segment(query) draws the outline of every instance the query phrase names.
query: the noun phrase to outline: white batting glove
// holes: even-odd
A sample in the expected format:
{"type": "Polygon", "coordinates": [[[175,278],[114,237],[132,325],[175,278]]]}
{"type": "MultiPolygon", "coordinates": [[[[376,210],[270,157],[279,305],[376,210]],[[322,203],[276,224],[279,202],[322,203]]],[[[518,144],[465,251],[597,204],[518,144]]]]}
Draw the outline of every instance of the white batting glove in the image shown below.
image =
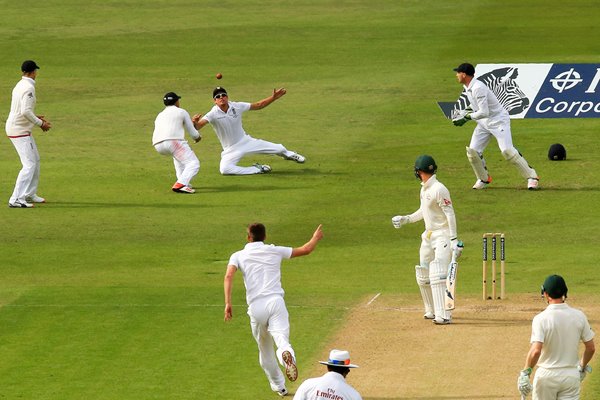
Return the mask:
{"type": "Polygon", "coordinates": [[[531,368],[528,368],[521,371],[518,378],[517,385],[518,389],[522,396],[526,397],[532,390],[532,386],[530,380],[531,368]]]}
{"type": "Polygon", "coordinates": [[[462,254],[462,253],[464,246],[463,242],[457,239],[458,238],[455,238],[451,239],[451,249],[456,255],[457,260],[462,254]]]}
{"type": "Polygon", "coordinates": [[[393,226],[397,229],[399,229],[403,226],[402,225],[408,224],[410,221],[408,216],[402,216],[398,215],[400,216],[395,216],[392,218],[392,222],[393,226]]]}
{"type": "Polygon", "coordinates": [[[586,376],[587,373],[591,373],[592,372],[592,368],[590,365],[586,365],[586,367],[585,368],[580,365],[578,365],[577,369],[578,369],[580,376],[580,381],[583,381],[586,376]]]}

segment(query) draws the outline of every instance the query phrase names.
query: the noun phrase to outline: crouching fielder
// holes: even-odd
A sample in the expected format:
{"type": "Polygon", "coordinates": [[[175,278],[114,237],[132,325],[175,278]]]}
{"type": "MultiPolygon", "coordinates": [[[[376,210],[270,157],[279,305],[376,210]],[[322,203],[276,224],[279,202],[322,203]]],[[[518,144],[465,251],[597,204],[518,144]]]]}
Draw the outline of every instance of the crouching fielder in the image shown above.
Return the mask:
{"type": "Polygon", "coordinates": [[[420,208],[412,214],[404,216],[399,215],[392,218],[393,226],[398,229],[405,224],[424,220],[426,230],[421,234],[420,260],[419,265],[415,266],[417,282],[423,299],[425,310],[424,319],[432,319],[435,324],[442,325],[451,323],[451,311],[445,309],[445,294],[447,273],[453,250],[460,257],[463,248],[458,246],[457,232],[455,215],[448,189],[442,183],[437,180],[436,173],[437,167],[433,158],[428,155],[421,155],[416,159],[414,168],[416,177],[421,180],[420,203],[420,208]]]}

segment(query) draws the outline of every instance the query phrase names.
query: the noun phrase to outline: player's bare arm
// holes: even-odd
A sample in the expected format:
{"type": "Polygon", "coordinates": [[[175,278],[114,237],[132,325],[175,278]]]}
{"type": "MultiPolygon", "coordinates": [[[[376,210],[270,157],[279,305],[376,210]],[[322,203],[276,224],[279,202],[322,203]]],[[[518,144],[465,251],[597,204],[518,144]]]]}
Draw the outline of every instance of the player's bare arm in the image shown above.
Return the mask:
{"type": "Polygon", "coordinates": [[[225,309],[224,312],[224,321],[228,321],[232,319],[233,315],[232,314],[232,304],[231,299],[232,295],[233,279],[237,269],[234,265],[228,265],[224,280],[225,309]]]}
{"type": "Polygon", "coordinates": [[[250,107],[250,110],[259,110],[269,105],[276,100],[280,98],[284,95],[286,94],[286,89],[282,88],[278,88],[280,89],[274,89],[272,95],[268,97],[257,102],[252,103],[250,107]]]}
{"type": "Polygon", "coordinates": [[[302,246],[297,248],[293,248],[291,258],[308,255],[315,249],[319,241],[322,239],[323,235],[322,228],[322,224],[320,224],[315,231],[312,236],[310,240],[302,246]]]}

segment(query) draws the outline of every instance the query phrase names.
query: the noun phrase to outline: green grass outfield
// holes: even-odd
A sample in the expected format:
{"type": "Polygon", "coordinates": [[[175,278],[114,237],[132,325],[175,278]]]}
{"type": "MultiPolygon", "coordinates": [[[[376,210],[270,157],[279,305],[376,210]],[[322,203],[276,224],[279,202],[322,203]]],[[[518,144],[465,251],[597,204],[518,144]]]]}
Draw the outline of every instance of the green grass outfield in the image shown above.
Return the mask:
{"type": "MultiPolygon", "coordinates": [[[[343,325],[347,310],[376,293],[417,293],[414,275],[422,224],[393,230],[390,217],[417,209],[419,185],[412,175],[413,160],[422,153],[432,154],[440,167],[438,177],[450,188],[465,249],[461,264],[460,291],[472,295],[480,293],[480,235],[487,230],[507,233],[508,293],[535,293],[548,273],[562,273],[579,301],[600,290],[598,266],[599,120],[514,120],[512,139],[541,176],[541,192],[528,192],[516,170],[504,161],[494,142],[485,154],[495,183],[486,192],[471,191],[474,178],[463,151],[474,124],[456,129],[442,117],[435,101],[455,99],[461,90],[451,69],[461,62],[597,62],[598,9],[596,2],[530,1],[212,1],[91,1],[47,0],[33,6],[3,0],[0,30],[0,117],[4,122],[10,108],[10,91],[20,77],[19,64],[30,57],[38,62],[37,109],[54,124],[49,134],[35,133],[42,160],[40,194],[50,202],[31,210],[0,209],[0,399],[274,399],[259,365],[245,310],[242,277],[236,276],[234,322],[223,324],[222,280],[229,255],[244,246],[246,223],[264,221],[271,242],[294,246],[303,244],[321,222],[326,236],[312,256],[285,262],[283,280],[291,316],[292,338],[302,370],[310,369],[326,343],[343,325]],[[174,180],[171,160],[156,153],[150,143],[155,115],[162,110],[162,95],[172,89],[182,96],[182,107],[193,113],[209,111],[211,90],[218,82],[229,90],[232,100],[253,101],[267,97],[274,86],[286,86],[289,94],[263,111],[245,114],[244,127],[253,136],[282,143],[308,157],[304,166],[264,156],[244,160],[271,163],[272,175],[225,178],[218,173],[220,146],[210,127],[204,128],[202,143],[193,146],[202,163],[194,196],[176,195],[169,190],[174,180]],[[566,145],[569,161],[558,163],[546,161],[547,148],[556,141],[566,145]]],[[[7,203],[19,168],[18,157],[7,138],[0,145],[0,199],[7,203]]],[[[585,400],[600,392],[600,374],[592,374],[585,383],[585,400]]]]}

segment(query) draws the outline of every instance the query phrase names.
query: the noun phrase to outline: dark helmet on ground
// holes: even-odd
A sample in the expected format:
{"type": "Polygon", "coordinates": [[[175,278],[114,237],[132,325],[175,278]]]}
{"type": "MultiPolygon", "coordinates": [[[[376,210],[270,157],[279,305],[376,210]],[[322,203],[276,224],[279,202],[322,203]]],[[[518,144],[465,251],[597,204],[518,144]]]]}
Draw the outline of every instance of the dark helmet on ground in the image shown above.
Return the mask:
{"type": "Polygon", "coordinates": [[[568,290],[566,283],[562,276],[558,275],[549,275],[545,280],[542,286],[541,290],[542,296],[546,292],[550,298],[555,299],[559,299],[564,296],[566,299],[568,290]]]}
{"type": "Polygon", "coordinates": [[[414,167],[415,174],[418,179],[419,177],[418,171],[421,171],[432,174],[436,174],[437,166],[434,159],[429,155],[421,155],[416,159],[414,167]]]}
{"type": "Polygon", "coordinates": [[[548,156],[549,160],[555,161],[560,160],[565,160],[566,158],[566,150],[564,146],[561,144],[557,143],[551,145],[548,152],[548,156]]]}

